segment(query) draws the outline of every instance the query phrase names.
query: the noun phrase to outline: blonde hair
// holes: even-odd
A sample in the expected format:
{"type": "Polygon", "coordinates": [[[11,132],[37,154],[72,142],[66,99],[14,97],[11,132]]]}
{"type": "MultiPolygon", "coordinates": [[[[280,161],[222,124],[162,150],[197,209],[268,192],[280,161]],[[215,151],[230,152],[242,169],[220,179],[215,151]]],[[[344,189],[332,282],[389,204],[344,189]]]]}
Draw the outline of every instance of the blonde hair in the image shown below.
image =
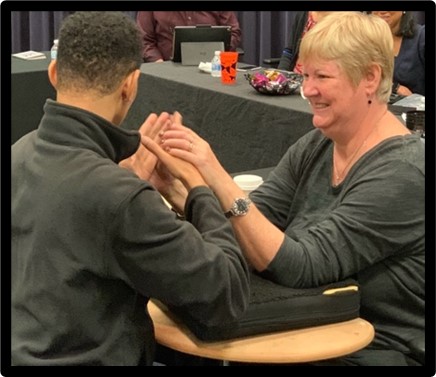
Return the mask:
{"type": "Polygon", "coordinates": [[[332,12],[324,17],[319,23],[305,34],[301,42],[299,53],[299,58],[304,66],[304,60],[314,59],[329,60],[335,60],[350,80],[355,87],[367,73],[371,65],[375,63],[381,67],[381,80],[375,94],[378,99],[384,102],[388,102],[392,86],[394,61],[392,33],[387,23],[381,18],[363,13],[351,12],[332,12]]]}

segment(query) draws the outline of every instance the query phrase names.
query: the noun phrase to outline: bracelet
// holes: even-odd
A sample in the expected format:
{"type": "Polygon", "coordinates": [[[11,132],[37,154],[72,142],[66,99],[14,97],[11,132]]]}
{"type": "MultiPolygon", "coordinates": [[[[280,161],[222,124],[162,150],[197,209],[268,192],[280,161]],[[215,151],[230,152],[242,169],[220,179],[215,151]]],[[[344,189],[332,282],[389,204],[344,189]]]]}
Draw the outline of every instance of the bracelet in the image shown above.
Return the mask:
{"type": "Polygon", "coordinates": [[[186,220],[185,216],[176,211],[174,208],[171,208],[171,212],[172,210],[176,215],[176,217],[180,220],[186,220]]]}

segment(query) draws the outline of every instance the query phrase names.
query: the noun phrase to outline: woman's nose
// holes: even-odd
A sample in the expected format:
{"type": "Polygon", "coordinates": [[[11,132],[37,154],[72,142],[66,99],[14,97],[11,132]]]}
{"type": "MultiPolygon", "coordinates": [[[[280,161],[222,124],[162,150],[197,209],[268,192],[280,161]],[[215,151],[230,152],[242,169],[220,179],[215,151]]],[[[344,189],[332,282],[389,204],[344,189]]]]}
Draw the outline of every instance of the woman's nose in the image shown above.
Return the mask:
{"type": "Polygon", "coordinates": [[[301,96],[305,99],[307,99],[307,97],[311,97],[317,95],[318,93],[318,91],[311,81],[310,79],[304,79],[300,89],[301,96]]]}

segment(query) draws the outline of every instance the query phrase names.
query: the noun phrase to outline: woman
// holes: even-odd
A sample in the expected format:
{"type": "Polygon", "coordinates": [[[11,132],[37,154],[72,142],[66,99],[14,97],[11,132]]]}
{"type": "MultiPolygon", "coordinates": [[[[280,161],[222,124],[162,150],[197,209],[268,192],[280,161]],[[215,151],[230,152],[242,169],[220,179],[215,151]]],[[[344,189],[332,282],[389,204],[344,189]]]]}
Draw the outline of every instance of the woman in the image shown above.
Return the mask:
{"type": "Polygon", "coordinates": [[[373,11],[372,14],[382,18],[387,22],[391,30],[394,42],[394,47],[395,63],[393,81],[393,92],[405,96],[415,93],[420,94],[425,96],[425,25],[420,25],[416,24],[412,12],[400,11],[373,11]]]}
{"type": "MultiPolygon", "coordinates": [[[[335,12],[326,17],[305,35],[300,48],[300,58],[304,68],[303,90],[312,108],[315,129],[301,138],[292,146],[262,185],[250,195],[251,203],[221,165],[207,143],[188,128],[175,124],[161,132],[161,148],[149,138],[143,138],[144,145],[164,162],[170,161],[172,156],[186,160],[196,166],[221,203],[222,211],[227,212],[245,256],[253,267],[271,280],[290,287],[312,287],[352,277],[358,280],[361,288],[361,316],[371,322],[376,330],[375,340],[366,349],[336,361],[342,365],[412,365],[418,357],[410,344],[424,338],[424,257],[425,239],[424,216],[425,211],[424,182],[425,178],[423,145],[418,136],[412,134],[386,107],[391,90],[393,66],[393,44],[389,27],[380,18],[356,12],[335,12]]],[[[182,208],[183,196],[179,196],[176,206],[182,208]]]]}

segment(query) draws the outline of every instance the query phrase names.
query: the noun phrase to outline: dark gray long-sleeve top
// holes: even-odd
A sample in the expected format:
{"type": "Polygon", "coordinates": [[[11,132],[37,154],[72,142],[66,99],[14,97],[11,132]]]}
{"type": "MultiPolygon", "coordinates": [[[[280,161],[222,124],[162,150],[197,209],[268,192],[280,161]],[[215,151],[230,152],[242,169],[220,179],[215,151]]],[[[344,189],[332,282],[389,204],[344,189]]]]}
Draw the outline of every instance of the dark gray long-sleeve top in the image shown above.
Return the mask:
{"type": "Polygon", "coordinates": [[[12,304],[12,365],[126,365],[149,364],[153,361],[154,335],[152,323],[146,311],[147,298],[154,297],[165,303],[187,308],[194,319],[212,325],[233,320],[245,310],[249,297],[248,269],[235,239],[230,223],[224,216],[217,200],[208,187],[197,187],[189,193],[185,210],[187,221],[180,221],[164,203],[160,195],[150,184],[118,165],[119,161],[131,155],[139,145],[139,133],[118,128],[94,114],[48,100],[44,108],[45,114],[37,130],[25,136],[12,146],[12,262],[11,266],[12,304]]]}
{"type": "Polygon", "coordinates": [[[268,277],[282,284],[293,287],[311,287],[351,277],[357,278],[361,288],[361,316],[375,325],[376,337],[371,347],[393,349],[408,354],[408,342],[417,337],[424,338],[425,275],[425,191],[424,146],[416,135],[389,138],[367,153],[354,165],[342,184],[334,188],[331,183],[332,163],[332,142],[324,137],[318,130],[313,130],[304,136],[291,147],[263,185],[251,194],[251,198],[267,218],[285,232],[286,236],[281,248],[264,273],[268,277]]]}

